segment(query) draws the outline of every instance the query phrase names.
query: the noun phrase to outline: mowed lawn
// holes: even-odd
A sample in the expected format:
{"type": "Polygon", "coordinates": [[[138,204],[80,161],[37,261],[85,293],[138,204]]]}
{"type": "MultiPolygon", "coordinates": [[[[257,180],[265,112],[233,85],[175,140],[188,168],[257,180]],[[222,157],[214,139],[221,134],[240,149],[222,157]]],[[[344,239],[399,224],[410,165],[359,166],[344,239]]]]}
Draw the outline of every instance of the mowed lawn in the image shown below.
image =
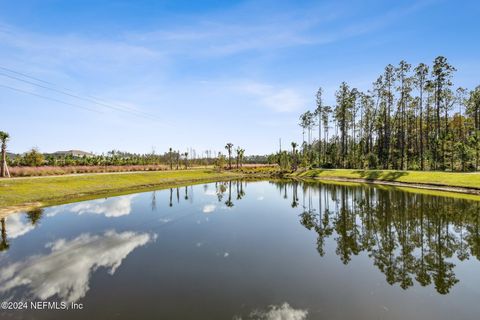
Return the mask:
{"type": "MultiPolygon", "coordinates": [[[[218,172],[212,169],[192,169],[190,170],[118,173],[73,175],[8,179],[0,179],[0,208],[27,204],[44,205],[60,204],[66,202],[96,198],[100,195],[117,195],[151,189],[173,187],[193,183],[209,182],[232,178],[245,176],[245,173],[224,171],[218,172]]],[[[480,173],[455,173],[381,170],[319,169],[313,169],[302,172],[295,173],[291,175],[303,178],[330,179],[334,178],[347,179],[359,179],[407,183],[408,184],[426,184],[442,186],[480,189],[480,173]]]]}
{"type": "Polygon", "coordinates": [[[439,172],[433,171],[429,172],[411,171],[379,170],[332,169],[330,169],[312,169],[293,175],[300,177],[321,179],[322,178],[337,178],[375,180],[380,181],[399,182],[413,184],[426,184],[444,186],[480,189],[480,173],[459,173],[439,172]]]}
{"type": "Polygon", "coordinates": [[[0,207],[19,205],[27,203],[40,203],[43,205],[76,199],[85,199],[89,196],[101,194],[114,193],[120,194],[125,192],[146,189],[156,187],[167,187],[196,182],[220,180],[239,176],[239,174],[234,172],[219,172],[209,169],[194,169],[192,170],[123,173],[105,174],[88,174],[64,176],[39,177],[29,178],[5,179],[0,179],[0,207]]]}

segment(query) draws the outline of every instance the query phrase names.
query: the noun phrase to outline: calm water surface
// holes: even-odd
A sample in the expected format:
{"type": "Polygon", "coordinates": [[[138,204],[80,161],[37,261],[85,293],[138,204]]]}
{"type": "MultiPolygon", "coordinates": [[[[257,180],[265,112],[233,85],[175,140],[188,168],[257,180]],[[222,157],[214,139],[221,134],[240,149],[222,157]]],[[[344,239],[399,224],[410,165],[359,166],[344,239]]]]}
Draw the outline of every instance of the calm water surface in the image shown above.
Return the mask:
{"type": "Polygon", "coordinates": [[[13,215],[1,220],[2,236],[0,259],[0,301],[41,301],[82,303],[83,310],[46,310],[0,311],[0,319],[245,319],[291,320],[314,319],[480,319],[480,202],[432,196],[376,187],[315,184],[232,181],[171,189],[76,203],[13,215]]]}

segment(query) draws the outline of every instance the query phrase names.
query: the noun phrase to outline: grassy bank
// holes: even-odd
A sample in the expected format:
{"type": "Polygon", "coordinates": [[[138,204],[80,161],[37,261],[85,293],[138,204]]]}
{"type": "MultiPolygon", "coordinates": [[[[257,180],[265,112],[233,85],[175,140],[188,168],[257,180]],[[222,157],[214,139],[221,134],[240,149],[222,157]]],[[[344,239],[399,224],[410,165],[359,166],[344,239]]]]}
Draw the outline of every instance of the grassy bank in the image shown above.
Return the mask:
{"type": "MultiPolygon", "coordinates": [[[[212,169],[199,169],[172,171],[91,174],[63,176],[39,177],[8,179],[0,179],[0,214],[11,211],[24,210],[34,207],[60,204],[75,201],[92,199],[107,195],[112,196],[136,192],[172,187],[197,183],[210,182],[240,177],[265,178],[276,176],[279,172],[277,168],[244,168],[239,172],[232,171],[218,172],[212,169]]],[[[401,183],[407,186],[424,186],[428,188],[435,186],[445,187],[443,191],[466,192],[458,188],[467,188],[480,194],[480,174],[474,173],[457,173],[375,170],[368,171],[360,170],[336,170],[314,169],[287,175],[289,177],[305,179],[336,180],[367,182],[401,183]]]]}
{"type": "Polygon", "coordinates": [[[439,186],[457,188],[467,188],[476,190],[480,190],[480,173],[458,173],[436,172],[405,171],[383,170],[374,170],[340,169],[329,170],[325,169],[314,169],[295,173],[291,175],[293,177],[323,179],[327,180],[330,179],[353,179],[361,181],[395,182],[414,185],[424,185],[439,186]]]}
{"type": "Polygon", "coordinates": [[[196,169],[192,170],[171,171],[112,174],[90,174],[70,176],[38,177],[34,178],[0,179],[0,208],[19,206],[31,207],[58,204],[76,200],[84,200],[94,198],[100,195],[116,195],[156,188],[165,188],[185,184],[206,182],[239,177],[241,173],[231,172],[218,172],[208,169],[196,169]]]}

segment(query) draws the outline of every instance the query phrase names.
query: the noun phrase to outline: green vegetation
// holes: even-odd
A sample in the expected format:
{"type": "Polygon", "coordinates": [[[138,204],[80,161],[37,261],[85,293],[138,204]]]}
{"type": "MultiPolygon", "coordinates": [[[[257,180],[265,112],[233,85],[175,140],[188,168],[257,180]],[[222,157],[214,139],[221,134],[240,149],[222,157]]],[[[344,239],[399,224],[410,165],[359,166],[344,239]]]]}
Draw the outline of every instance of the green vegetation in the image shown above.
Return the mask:
{"type": "Polygon", "coordinates": [[[232,169],[232,162],[231,157],[233,145],[232,143],[227,143],[225,147],[226,151],[227,149],[228,155],[229,169],[232,169]]]}
{"type": "MultiPolygon", "coordinates": [[[[10,136],[5,132],[0,131],[0,141],[2,145],[2,160],[0,177],[12,176],[16,177],[39,176],[84,173],[128,172],[139,171],[149,171],[176,170],[194,168],[202,167],[207,168],[213,166],[219,171],[225,170],[225,156],[219,151],[217,155],[209,149],[199,154],[193,149],[189,152],[174,151],[171,147],[163,154],[156,154],[154,150],[149,154],[136,154],[114,150],[110,151],[105,154],[97,155],[77,150],[63,151],[50,154],[43,154],[36,147],[21,155],[11,154],[7,156],[6,144],[10,136]],[[11,167],[9,172],[7,165],[11,167]]],[[[245,164],[265,164],[268,156],[245,156],[245,150],[237,145],[235,161],[237,170],[245,164]]],[[[228,153],[228,169],[233,169],[232,162],[233,143],[227,143],[225,147],[228,153]]]]}
{"type": "MultiPolygon", "coordinates": [[[[85,166],[90,169],[77,168],[87,173],[92,167],[99,171],[148,170],[170,170],[165,172],[106,175],[88,175],[72,177],[16,180],[0,180],[0,207],[31,202],[48,202],[54,199],[65,199],[114,191],[119,192],[178,183],[189,183],[203,179],[216,180],[241,174],[258,177],[275,177],[290,172],[292,177],[330,179],[355,179],[441,186],[452,188],[467,188],[480,190],[480,174],[452,172],[476,171],[480,169],[480,85],[470,92],[460,87],[454,89],[452,79],[456,69],[448,63],[446,57],[438,56],[431,66],[421,63],[414,68],[404,60],[395,67],[389,64],[374,83],[371,90],[362,92],[343,81],[335,94],[335,106],[326,106],[323,102],[323,89],[319,88],[315,96],[315,111],[308,110],[300,116],[300,125],[303,131],[303,144],[291,142],[291,150],[282,150],[265,158],[270,163],[275,163],[279,167],[253,168],[242,167],[250,159],[244,155],[245,150],[229,142],[225,144],[226,155],[207,150],[198,155],[193,149],[182,153],[171,148],[163,154],[134,154],[112,150],[105,155],[44,155],[35,149],[7,160],[6,151],[7,133],[0,131],[0,140],[2,144],[2,162],[1,175],[5,177],[7,165],[13,166],[12,175],[35,174],[21,166],[34,167],[34,172],[69,172],[64,170],[54,170],[59,167],[85,166]],[[191,170],[196,166],[214,166],[214,170],[191,170]],[[234,160],[238,172],[232,172],[234,160]],[[318,136],[314,138],[314,129],[318,129],[318,136]],[[222,173],[227,166],[230,171],[222,173]]],[[[262,158],[252,156],[249,161],[256,161],[262,158]]]]}
{"type": "MultiPolygon", "coordinates": [[[[403,185],[397,186],[388,185],[384,185],[380,184],[375,185],[375,188],[382,190],[389,190],[393,191],[395,190],[421,195],[427,195],[439,197],[443,197],[476,201],[480,201],[480,195],[476,194],[462,193],[454,191],[456,190],[446,191],[438,190],[426,188],[417,188],[414,186],[403,185]]],[[[305,183],[316,184],[320,181],[322,185],[348,186],[353,187],[358,187],[363,185],[370,184],[368,182],[364,182],[361,180],[335,180],[336,178],[321,179],[311,178],[301,178],[301,181],[305,183]]],[[[344,177],[339,179],[345,179],[344,177]]]]}
{"type": "Polygon", "coordinates": [[[375,181],[380,181],[397,182],[409,184],[422,184],[443,186],[452,187],[459,187],[476,189],[480,190],[480,174],[476,173],[459,173],[437,172],[407,171],[383,170],[366,170],[344,169],[337,169],[333,170],[325,169],[313,169],[305,171],[294,173],[290,176],[305,178],[330,179],[359,179],[375,181]]]}
{"type": "Polygon", "coordinates": [[[41,166],[44,162],[44,158],[43,154],[40,153],[37,148],[32,148],[31,150],[27,152],[24,156],[24,160],[27,165],[32,167],[36,167],[41,166]]]}
{"type": "Polygon", "coordinates": [[[84,200],[100,195],[113,193],[115,195],[154,188],[161,188],[200,182],[215,181],[233,178],[241,176],[241,173],[235,172],[219,172],[212,170],[198,170],[167,171],[159,172],[115,174],[91,174],[85,175],[30,178],[6,179],[0,180],[0,207],[14,206],[32,203],[39,203],[43,205],[57,204],[74,200],[84,200]]]}
{"type": "Polygon", "coordinates": [[[456,69],[448,63],[446,57],[438,56],[431,67],[422,62],[414,68],[404,60],[396,66],[389,64],[373,84],[371,89],[363,92],[343,82],[335,93],[335,104],[331,106],[324,105],[322,87],[316,92],[316,108],[312,111],[308,110],[300,115],[299,122],[303,135],[303,142],[298,154],[281,150],[269,157],[269,163],[278,163],[282,169],[295,168],[298,162],[303,167],[341,168],[356,169],[430,170],[435,171],[478,171],[480,167],[480,85],[470,91],[461,87],[454,88],[452,80],[456,69]],[[314,137],[313,129],[318,129],[318,137],[314,137]]]}

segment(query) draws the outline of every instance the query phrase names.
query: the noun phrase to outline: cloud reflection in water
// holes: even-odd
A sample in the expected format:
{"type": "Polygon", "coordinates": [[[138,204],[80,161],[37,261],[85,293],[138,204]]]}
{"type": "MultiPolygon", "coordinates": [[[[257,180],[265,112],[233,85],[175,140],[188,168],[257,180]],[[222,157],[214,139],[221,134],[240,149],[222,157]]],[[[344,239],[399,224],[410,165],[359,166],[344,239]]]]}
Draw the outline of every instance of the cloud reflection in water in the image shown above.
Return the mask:
{"type": "Polygon", "coordinates": [[[107,217],[118,217],[128,215],[131,213],[132,207],[132,200],[138,195],[127,195],[125,196],[115,197],[111,198],[94,200],[77,203],[72,205],[68,205],[65,207],[59,207],[58,210],[51,211],[46,215],[50,216],[54,216],[58,213],[63,211],[67,211],[81,215],[86,213],[101,214],[107,217]]]}
{"type": "Polygon", "coordinates": [[[256,310],[252,311],[248,317],[244,319],[238,316],[234,317],[235,320],[297,320],[303,320],[307,318],[308,312],[307,310],[299,309],[295,309],[286,302],[279,306],[272,305],[266,310],[256,310]]]}
{"type": "Polygon", "coordinates": [[[16,262],[3,267],[0,273],[0,292],[4,293],[16,288],[25,286],[30,294],[34,297],[43,300],[56,296],[64,301],[71,302],[84,297],[89,288],[89,280],[91,273],[101,267],[109,268],[108,272],[113,275],[124,259],[136,248],[144,245],[156,236],[145,233],[123,232],[108,231],[101,235],[92,235],[85,233],[71,240],[60,239],[45,246],[51,250],[49,254],[32,256],[24,261],[16,262]]]}

